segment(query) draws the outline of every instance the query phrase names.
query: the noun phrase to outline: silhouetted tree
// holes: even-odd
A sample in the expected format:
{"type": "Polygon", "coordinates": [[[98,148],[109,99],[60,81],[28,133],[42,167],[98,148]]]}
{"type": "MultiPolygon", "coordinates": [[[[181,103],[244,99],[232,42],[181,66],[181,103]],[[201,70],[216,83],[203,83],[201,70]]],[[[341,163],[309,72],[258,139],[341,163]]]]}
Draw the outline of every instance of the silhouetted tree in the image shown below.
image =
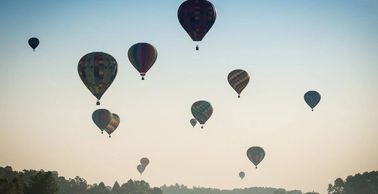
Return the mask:
{"type": "Polygon", "coordinates": [[[0,193],[13,194],[23,194],[23,188],[21,184],[20,186],[19,180],[17,178],[13,178],[13,180],[11,181],[6,180],[8,179],[1,178],[0,181],[0,193]]]}
{"type": "Polygon", "coordinates": [[[89,193],[94,194],[106,194],[110,193],[110,189],[107,188],[103,182],[100,182],[98,185],[96,184],[93,185],[88,189],[89,193]]]}
{"type": "Polygon", "coordinates": [[[123,191],[129,194],[146,194],[150,193],[150,187],[148,183],[144,181],[135,181],[129,180],[128,182],[122,185],[123,191]]]}
{"type": "Polygon", "coordinates": [[[30,185],[27,186],[25,190],[25,194],[53,194],[57,192],[58,190],[58,186],[53,177],[51,172],[46,172],[40,171],[35,175],[31,177],[30,178],[30,185]]]}
{"type": "Polygon", "coordinates": [[[340,178],[339,178],[334,181],[334,185],[332,187],[331,183],[328,187],[328,193],[331,194],[341,194],[343,193],[344,185],[345,184],[343,180],[340,178]]]}
{"type": "Polygon", "coordinates": [[[112,191],[114,194],[122,194],[122,190],[118,182],[116,181],[113,186],[112,191]]]}
{"type": "Polygon", "coordinates": [[[334,185],[330,184],[328,187],[328,193],[331,194],[378,194],[378,171],[373,171],[371,172],[366,172],[362,174],[357,174],[353,176],[348,176],[345,181],[340,178],[338,178],[334,181],[334,185]]]}
{"type": "Polygon", "coordinates": [[[163,194],[162,190],[159,188],[158,187],[154,187],[151,192],[153,194],[163,194]]]}

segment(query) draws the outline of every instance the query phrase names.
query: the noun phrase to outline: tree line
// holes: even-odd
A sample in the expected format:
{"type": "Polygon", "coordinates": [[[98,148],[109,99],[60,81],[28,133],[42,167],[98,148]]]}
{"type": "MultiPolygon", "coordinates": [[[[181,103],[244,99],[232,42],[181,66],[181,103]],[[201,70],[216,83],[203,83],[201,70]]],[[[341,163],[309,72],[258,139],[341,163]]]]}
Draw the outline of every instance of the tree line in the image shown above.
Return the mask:
{"type": "MultiPolygon", "coordinates": [[[[164,194],[250,194],[320,194],[316,192],[310,192],[304,193],[299,190],[294,190],[288,191],[282,188],[258,187],[245,188],[241,189],[223,190],[211,188],[196,187],[190,188],[177,184],[169,186],[164,185],[160,188],[156,187],[152,187],[146,182],[142,180],[130,180],[126,183],[120,184],[116,181],[112,186],[106,186],[103,182],[92,184],[88,184],[86,180],[78,176],[67,179],[63,176],[59,176],[56,171],[32,170],[14,171],[10,166],[5,167],[0,167],[0,194],[164,194]]],[[[348,176],[345,180],[338,178],[333,183],[328,185],[328,194],[378,194],[378,170],[361,174],[359,173],[352,176],[348,176]]]]}
{"type": "Polygon", "coordinates": [[[127,183],[120,184],[117,182],[114,183],[113,187],[107,186],[102,182],[93,184],[88,184],[86,180],[78,176],[72,179],[71,178],[67,179],[62,176],[58,176],[58,173],[49,171],[24,170],[19,172],[13,171],[11,167],[7,166],[6,168],[0,167],[0,193],[3,194],[162,194],[162,190],[160,188],[156,187],[151,188],[147,182],[143,181],[134,181],[130,179],[127,183]]]}
{"type": "Polygon", "coordinates": [[[287,191],[284,189],[279,189],[264,187],[256,187],[240,189],[227,190],[223,190],[211,188],[205,188],[199,187],[189,188],[183,185],[176,184],[171,186],[164,185],[160,188],[156,187],[151,188],[149,184],[143,180],[137,181],[129,180],[128,182],[121,184],[115,182],[113,186],[106,186],[103,182],[92,184],[88,184],[86,180],[78,176],[67,179],[54,171],[34,170],[13,171],[11,167],[7,166],[8,167],[0,167],[0,194],[79,194],[164,194],[242,194],[319,194],[317,193],[303,193],[299,190],[287,191]]]}
{"type": "Polygon", "coordinates": [[[366,172],[362,174],[358,173],[353,176],[349,176],[344,180],[340,178],[338,178],[335,180],[333,185],[329,183],[328,189],[328,193],[331,194],[378,194],[378,171],[373,171],[371,172],[366,172]]]}

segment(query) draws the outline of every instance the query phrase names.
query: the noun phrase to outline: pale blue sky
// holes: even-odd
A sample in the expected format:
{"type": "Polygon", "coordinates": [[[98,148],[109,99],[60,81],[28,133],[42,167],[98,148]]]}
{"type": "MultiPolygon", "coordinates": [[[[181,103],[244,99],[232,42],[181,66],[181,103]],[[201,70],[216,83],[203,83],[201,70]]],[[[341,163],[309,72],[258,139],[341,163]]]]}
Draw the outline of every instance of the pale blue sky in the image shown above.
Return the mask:
{"type": "Polygon", "coordinates": [[[195,45],[180,25],[177,18],[177,10],[182,1],[99,1],[20,1],[2,0],[0,4],[0,91],[0,122],[4,125],[0,131],[0,165],[10,165],[19,170],[26,168],[56,170],[66,177],[81,176],[91,182],[104,181],[110,185],[116,180],[122,182],[132,178],[140,178],[136,169],[139,158],[149,156],[151,163],[142,178],[155,186],[177,183],[224,188],[259,186],[283,187],[290,189],[314,190],[324,193],[327,187],[335,178],[378,168],[377,143],[378,87],[378,0],[292,0],[284,1],[262,0],[213,0],[217,10],[217,19],[213,27],[201,43],[199,53],[194,50],[195,45]],[[119,66],[117,78],[102,99],[102,107],[120,115],[121,124],[110,140],[100,133],[91,120],[91,114],[96,108],[95,99],[82,83],[77,72],[77,63],[82,56],[93,51],[103,51],[115,57],[119,66]],[[155,64],[148,73],[145,81],[141,81],[139,75],[127,59],[127,49],[136,42],[149,42],[157,48],[159,56],[155,64]],[[211,101],[215,112],[206,125],[206,130],[192,129],[189,123],[191,103],[201,99],[211,101]],[[251,74],[251,81],[239,100],[227,82],[227,73],[236,68],[243,68],[251,74]],[[255,171],[244,153],[252,145],[259,145],[265,148],[267,155],[259,170],[255,171]],[[303,101],[303,95],[308,89],[321,92],[322,100],[313,113],[303,101]],[[40,38],[40,44],[34,53],[26,41],[33,36],[40,38]],[[239,170],[246,171],[246,177],[241,183],[238,177],[239,170]]]}

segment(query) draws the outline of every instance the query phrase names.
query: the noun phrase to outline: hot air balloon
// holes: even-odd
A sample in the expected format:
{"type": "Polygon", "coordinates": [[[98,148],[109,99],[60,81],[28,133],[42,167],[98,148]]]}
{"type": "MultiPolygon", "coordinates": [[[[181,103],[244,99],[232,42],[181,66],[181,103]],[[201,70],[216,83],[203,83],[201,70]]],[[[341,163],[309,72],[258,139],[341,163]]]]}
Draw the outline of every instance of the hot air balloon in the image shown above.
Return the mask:
{"type": "Polygon", "coordinates": [[[265,155],[265,150],[264,152],[263,148],[256,146],[252,147],[250,147],[247,151],[247,156],[250,161],[255,165],[255,166],[257,170],[257,165],[264,159],[265,155]]]}
{"type": "Polygon", "coordinates": [[[240,98],[240,94],[248,84],[250,79],[250,78],[247,72],[243,70],[239,69],[238,69],[231,71],[228,75],[228,81],[232,88],[238,93],[238,97],[240,98]]]}
{"type": "Polygon", "coordinates": [[[203,128],[203,126],[205,123],[211,116],[213,112],[213,108],[210,103],[206,101],[201,100],[194,103],[193,104],[191,108],[191,111],[194,118],[202,125],[201,128],[203,128]]]}
{"type": "Polygon", "coordinates": [[[28,43],[33,50],[34,52],[36,48],[39,44],[39,39],[35,37],[33,37],[29,39],[28,42],[28,43]]]}
{"type": "Polygon", "coordinates": [[[137,43],[130,47],[128,51],[128,57],[131,63],[140,74],[142,76],[142,80],[144,80],[144,77],[148,70],[152,67],[155,62],[157,58],[157,51],[154,46],[148,43],[137,43]]]}
{"type": "Polygon", "coordinates": [[[193,118],[190,120],[190,123],[194,128],[197,123],[197,120],[193,118]]]}
{"type": "Polygon", "coordinates": [[[146,167],[149,163],[150,162],[148,158],[144,157],[140,159],[140,163],[141,163],[143,167],[146,167]]]}
{"type": "Polygon", "coordinates": [[[112,118],[110,122],[105,128],[104,130],[108,133],[110,139],[112,133],[116,130],[120,122],[120,119],[118,115],[113,113],[112,114],[112,118]]]}
{"type": "Polygon", "coordinates": [[[309,91],[305,93],[304,98],[305,102],[309,105],[312,111],[313,111],[313,108],[320,102],[321,98],[320,94],[316,91],[309,91]]]}
{"type": "Polygon", "coordinates": [[[239,176],[242,180],[245,176],[245,173],[242,171],[240,173],[239,171],[239,176]]]}
{"type": "Polygon", "coordinates": [[[109,111],[105,109],[98,109],[92,113],[92,119],[96,125],[101,131],[103,134],[103,130],[105,130],[107,126],[111,123],[112,119],[112,113],[109,111]]]}
{"type": "Polygon", "coordinates": [[[110,55],[102,52],[93,52],[88,54],[87,54],[81,58],[78,64],[78,72],[81,79],[86,86],[90,91],[97,99],[97,105],[101,105],[99,101],[102,96],[112,83],[116,76],[118,67],[116,60],[110,55]]]}
{"type": "MultiPolygon", "coordinates": [[[[210,2],[206,0],[187,0],[181,4],[178,10],[178,18],[181,25],[184,29],[189,35],[193,41],[201,41],[213,25],[216,19],[216,13],[215,6],[210,2]]],[[[198,44],[195,50],[199,50],[198,44]]]]}
{"type": "Polygon", "coordinates": [[[139,164],[137,167],[138,172],[141,174],[144,172],[145,168],[142,164],[139,164]]]}

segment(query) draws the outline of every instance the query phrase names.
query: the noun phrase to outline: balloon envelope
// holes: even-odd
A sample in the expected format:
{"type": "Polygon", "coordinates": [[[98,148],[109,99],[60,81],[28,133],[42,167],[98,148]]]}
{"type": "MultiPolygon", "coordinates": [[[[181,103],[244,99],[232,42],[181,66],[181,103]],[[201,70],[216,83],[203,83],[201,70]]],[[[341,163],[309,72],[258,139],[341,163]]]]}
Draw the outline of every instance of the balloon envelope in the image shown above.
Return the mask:
{"type": "Polygon", "coordinates": [[[193,118],[190,120],[190,123],[194,128],[197,123],[197,120],[193,118]]]}
{"type": "Polygon", "coordinates": [[[150,162],[148,158],[144,157],[140,159],[140,164],[141,162],[142,166],[146,167],[149,163],[150,162]]]}
{"type": "Polygon", "coordinates": [[[112,116],[111,120],[107,126],[106,126],[104,130],[109,134],[109,138],[114,131],[115,131],[120,123],[120,119],[118,115],[113,113],[112,116]]]}
{"type": "Polygon", "coordinates": [[[242,171],[240,173],[239,171],[239,176],[242,180],[245,176],[245,173],[242,171]]]}
{"type": "Polygon", "coordinates": [[[29,39],[28,42],[29,46],[33,49],[34,52],[35,48],[39,45],[39,39],[35,37],[33,37],[29,39]]]}
{"type": "Polygon", "coordinates": [[[145,168],[145,167],[140,164],[137,166],[138,173],[139,172],[141,174],[144,172],[145,168]]]}
{"type": "Polygon", "coordinates": [[[92,119],[98,128],[102,131],[106,129],[106,128],[110,123],[112,119],[112,115],[111,112],[105,109],[98,109],[92,113],[92,119]]]}
{"type": "Polygon", "coordinates": [[[184,29],[189,35],[193,41],[201,41],[213,25],[216,19],[216,13],[215,6],[210,2],[206,0],[187,0],[181,4],[178,10],[178,18],[181,25],[184,29]]]}
{"type": "Polygon", "coordinates": [[[90,91],[98,100],[97,105],[99,105],[99,101],[102,96],[112,83],[116,76],[118,67],[116,60],[110,55],[102,52],[93,52],[88,54],[87,54],[81,58],[78,64],[78,72],[81,79],[86,86],[90,91]]]}
{"type": "Polygon", "coordinates": [[[316,91],[309,91],[305,93],[304,98],[305,102],[309,105],[312,110],[313,110],[314,107],[320,102],[321,98],[320,94],[316,91]]]}
{"type": "Polygon", "coordinates": [[[128,57],[131,63],[140,74],[142,76],[142,80],[144,77],[147,72],[152,66],[155,62],[157,58],[157,51],[154,46],[148,43],[137,43],[130,47],[128,51],[128,57]]]}
{"type": "Polygon", "coordinates": [[[203,125],[211,116],[213,112],[213,108],[209,102],[202,100],[201,100],[194,103],[193,104],[191,108],[191,111],[193,116],[199,123],[203,125]]]}
{"type": "Polygon", "coordinates": [[[265,152],[263,148],[256,146],[252,147],[250,147],[247,151],[247,156],[248,158],[255,166],[257,169],[257,165],[263,160],[265,156],[265,152]]]}
{"type": "Polygon", "coordinates": [[[238,97],[240,97],[241,92],[243,91],[248,84],[250,79],[250,77],[246,71],[239,69],[238,69],[231,71],[228,75],[228,81],[232,88],[238,93],[238,97]]]}

